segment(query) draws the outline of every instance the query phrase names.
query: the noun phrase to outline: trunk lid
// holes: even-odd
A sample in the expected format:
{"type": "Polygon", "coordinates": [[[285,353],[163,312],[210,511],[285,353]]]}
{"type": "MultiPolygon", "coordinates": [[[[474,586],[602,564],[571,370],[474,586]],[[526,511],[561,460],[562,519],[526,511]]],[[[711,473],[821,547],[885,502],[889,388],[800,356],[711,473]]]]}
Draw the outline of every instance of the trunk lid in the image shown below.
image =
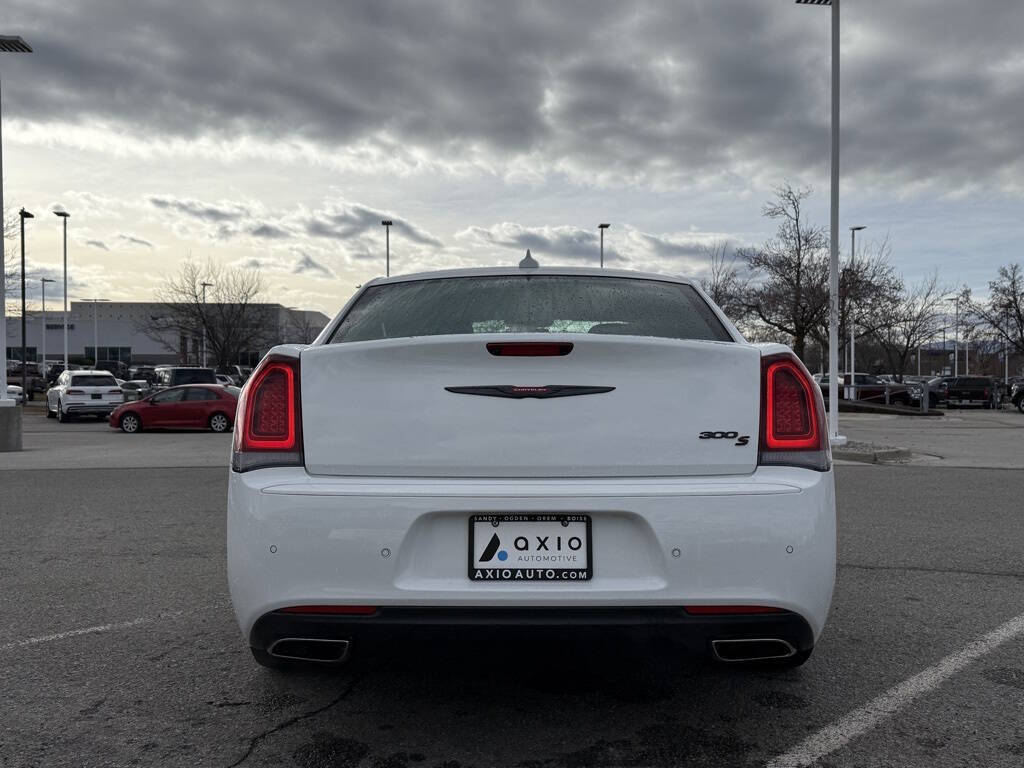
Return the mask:
{"type": "Polygon", "coordinates": [[[756,468],[760,411],[760,354],[756,347],[735,343],[574,334],[546,334],[541,337],[479,334],[331,344],[309,348],[301,354],[301,389],[304,449],[307,472],[328,475],[486,477],[666,476],[748,474],[756,468]],[[496,356],[487,350],[487,343],[569,342],[573,351],[563,356],[496,356]],[[551,386],[613,389],[599,393],[549,396],[551,386]],[[458,393],[445,388],[501,388],[513,397],[458,393]]]}

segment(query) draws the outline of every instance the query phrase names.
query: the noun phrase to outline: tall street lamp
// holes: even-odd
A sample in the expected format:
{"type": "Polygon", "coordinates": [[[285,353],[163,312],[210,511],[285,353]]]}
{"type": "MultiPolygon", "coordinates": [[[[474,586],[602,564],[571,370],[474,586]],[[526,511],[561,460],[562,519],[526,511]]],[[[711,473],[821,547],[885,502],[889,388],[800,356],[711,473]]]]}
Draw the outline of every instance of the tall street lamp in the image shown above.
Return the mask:
{"type": "Polygon", "coordinates": [[[63,338],[63,357],[64,371],[68,370],[68,307],[67,274],[67,220],[71,214],[63,210],[53,212],[56,216],[61,217],[63,224],[63,338]]]}
{"type": "Polygon", "coordinates": [[[946,300],[954,302],[955,306],[954,346],[954,368],[953,375],[958,377],[958,366],[959,358],[958,353],[959,331],[959,296],[955,296],[951,297],[947,297],[946,300]]]}
{"type": "Polygon", "coordinates": [[[839,176],[840,69],[839,53],[840,0],[796,0],[796,4],[823,5],[832,5],[831,32],[831,165],[830,268],[829,282],[830,294],[829,347],[829,420],[830,439],[833,444],[842,445],[846,443],[846,438],[838,434],[838,388],[837,379],[838,359],[839,287],[838,282],[839,176]]]}
{"type": "MultiPolygon", "coordinates": [[[[851,385],[855,385],[855,325],[853,309],[852,294],[851,298],[848,302],[850,315],[850,361],[851,385]]],[[[850,226],[851,236],[851,254],[850,259],[851,277],[851,281],[856,280],[855,265],[855,240],[856,232],[864,230],[867,226],[850,226]]]]}
{"type": "MultiPolygon", "coordinates": [[[[0,347],[3,351],[3,365],[0,365],[0,407],[10,406],[14,404],[7,391],[7,364],[6,305],[6,289],[4,271],[0,266],[0,347]]],[[[0,53],[32,53],[32,48],[19,36],[6,36],[0,35],[0,53]]],[[[21,442],[20,435],[13,441],[9,441],[6,435],[0,434],[0,449],[9,449],[16,444],[16,450],[20,450],[21,442]]],[[[2,131],[0,134],[0,215],[4,209],[3,194],[2,131]]],[[[0,89],[0,125],[2,125],[2,89],[0,89]]],[[[0,242],[0,253],[3,249],[0,242]]]]}
{"type": "Polygon", "coordinates": [[[394,225],[392,220],[382,220],[381,224],[385,227],[386,231],[386,277],[389,277],[390,271],[390,243],[389,239],[390,227],[394,225]]]}
{"type": "Polygon", "coordinates": [[[205,281],[201,283],[202,291],[202,300],[203,308],[202,312],[203,330],[202,361],[202,366],[207,368],[207,329],[206,306],[206,291],[207,287],[214,287],[213,283],[205,281]]]}
{"type": "Polygon", "coordinates": [[[26,334],[26,295],[25,272],[25,220],[34,218],[33,214],[22,208],[19,211],[20,229],[21,271],[20,279],[21,287],[21,350],[23,405],[27,401],[29,393],[27,386],[27,357],[26,334]]]}
{"type": "Polygon", "coordinates": [[[603,268],[604,264],[604,238],[605,230],[610,227],[610,223],[600,223],[598,226],[600,233],[600,267],[603,268]]]}
{"type": "Polygon", "coordinates": [[[55,280],[44,277],[40,279],[41,285],[42,300],[41,337],[42,363],[42,373],[45,382],[46,374],[46,332],[47,328],[46,323],[45,288],[45,284],[56,282],[55,280]]]}
{"type": "Polygon", "coordinates": [[[103,302],[107,302],[110,300],[103,298],[95,298],[91,299],[84,299],[81,301],[88,303],[93,303],[94,307],[94,354],[93,367],[95,369],[99,361],[98,334],[98,303],[103,302]]]}

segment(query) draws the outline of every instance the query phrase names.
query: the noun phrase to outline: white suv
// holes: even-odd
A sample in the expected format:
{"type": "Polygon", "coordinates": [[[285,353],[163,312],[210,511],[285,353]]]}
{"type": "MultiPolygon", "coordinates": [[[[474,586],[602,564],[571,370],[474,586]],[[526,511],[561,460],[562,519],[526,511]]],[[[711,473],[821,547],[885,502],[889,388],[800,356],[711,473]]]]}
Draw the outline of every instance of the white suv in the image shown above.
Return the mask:
{"type": "Polygon", "coordinates": [[[104,420],[118,406],[124,402],[124,394],[111,373],[101,370],[74,370],[62,372],[55,385],[47,391],[47,418],[57,418],[61,423],[80,415],[92,415],[104,420]]]}

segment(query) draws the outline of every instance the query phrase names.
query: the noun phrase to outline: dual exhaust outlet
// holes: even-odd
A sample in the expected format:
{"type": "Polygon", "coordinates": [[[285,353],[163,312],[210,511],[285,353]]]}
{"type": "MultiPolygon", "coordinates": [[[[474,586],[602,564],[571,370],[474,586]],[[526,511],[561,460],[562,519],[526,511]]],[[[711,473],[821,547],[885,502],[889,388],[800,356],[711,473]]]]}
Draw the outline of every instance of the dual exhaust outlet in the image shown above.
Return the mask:
{"type": "Polygon", "coordinates": [[[712,653],[717,660],[724,662],[747,662],[781,660],[795,656],[797,652],[793,645],[786,641],[778,638],[753,638],[751,639],[721,639],[711,641],[712,653]]]}
{"type": "MultiPolygon", "coordinates": [[[[272,643],[267,650],[269,654],[277,659],[325,664],[341,664],[347,660],[351,649],[351,641],[336,639],[306,638],[282,638],[272,643]]],[[[776,638],[748,638],[746,639],[718,639],[711,642],[712,653],[717,660],[724,662],[743,662],[781,660],[797,655],[793,645],[784,640],[776,638]]]]}
{"type": "Polygon", "coordinates": [[[268,647],[267,651],[272,657],[284,660],[325,664],[340,664],[346,661],[349,655],[351,646],[350,641],[346,640],[311,638],[283,638],[275,641],[268,647]]]}

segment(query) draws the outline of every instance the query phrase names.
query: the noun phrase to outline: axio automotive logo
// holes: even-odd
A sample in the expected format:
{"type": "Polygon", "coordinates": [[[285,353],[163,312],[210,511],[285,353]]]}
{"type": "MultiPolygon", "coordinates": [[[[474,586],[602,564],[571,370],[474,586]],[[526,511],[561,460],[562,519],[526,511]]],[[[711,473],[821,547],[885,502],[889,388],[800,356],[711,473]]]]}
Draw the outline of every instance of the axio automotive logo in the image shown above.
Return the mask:
{"type": "MultiPolygon", "coordinates": [[[[565,539],[561,536],[535,536],[529,537],[520,535],[515,537],[512,543],[512,547],[516,552],[528,555],[532,552],[562,552],[567,550],[573,553],[577,552],[583,547],[583,540],[578,536],[571,536],[565,539]],[[534,546],[531,547],[531,538],[534,546]]],[[[509,557],[509,552],[503,548],[498,533],[493,533],[478,560],[479,563],[491,562],[495,557],[501,562],[507,561],[509,557]]],[[[537,558],[528,556],[518,558],[522,561],[531,560],[537,558]]]]}
{"type": "Polygon", "coordinates": [[[479,559],[479,562],[489,562],[497,555],[498,560],[503,562],[508,559],[508,552],[503,549],[499,549],[501,545],[500,539],[497,534],[493,534],[479,559]]]}

